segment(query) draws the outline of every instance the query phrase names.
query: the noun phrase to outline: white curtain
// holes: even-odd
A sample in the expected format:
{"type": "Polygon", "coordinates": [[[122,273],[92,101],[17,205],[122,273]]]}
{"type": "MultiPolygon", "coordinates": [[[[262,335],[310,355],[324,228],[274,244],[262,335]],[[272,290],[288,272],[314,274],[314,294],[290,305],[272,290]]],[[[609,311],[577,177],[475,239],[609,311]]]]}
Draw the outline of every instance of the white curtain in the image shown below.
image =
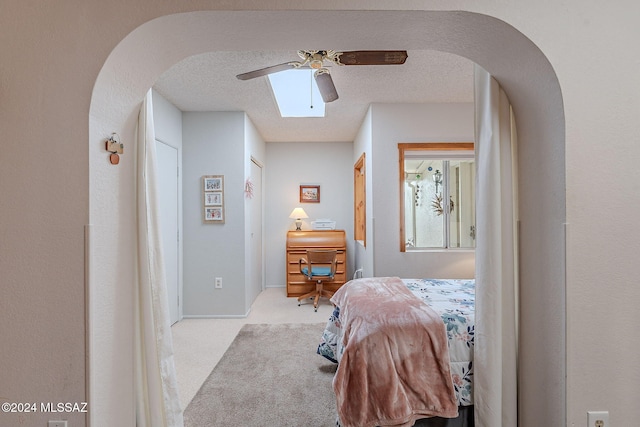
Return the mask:
{"type": "Polygon", "coordinates": [[[155,143],[151,89],[145,97],[138,119],[137,146],[137,168],[136,172],[137,184],[138,273],[136,312],[136,411],[138,427],[183,427],[183,418],[178,396],[174,362],[167,293],[158,214],[155,143]]]}
{"type": "Polygon", "coordinates": [[[516,220],[517,212],[515,144],[510,105],[506,95],[497,82],[483,69],[476,65],[475,72],[477,196],[476,297],[476,316],[474,370],[474,394],[476,425],[480,427],[517,427],[517,246],[516,220]]]}

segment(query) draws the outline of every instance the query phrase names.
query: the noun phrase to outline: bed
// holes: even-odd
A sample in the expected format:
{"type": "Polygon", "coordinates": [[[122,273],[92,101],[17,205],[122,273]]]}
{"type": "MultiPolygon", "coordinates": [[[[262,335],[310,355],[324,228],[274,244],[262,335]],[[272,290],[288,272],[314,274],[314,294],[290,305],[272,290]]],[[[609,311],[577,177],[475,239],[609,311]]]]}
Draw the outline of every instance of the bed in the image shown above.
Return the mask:
{"type": "Polygon", "coordinates": [[[338,413],[338,425],[342,427],[405,426],[419,425],[456,426],[473,426],[473,369],[475,282],[470,280],[412,279],[388,278],[355,279],[342,286],[331,300],[336,308],[328,321],[317,349],[317,353],[338,364],[333,383],[338,413]]]}

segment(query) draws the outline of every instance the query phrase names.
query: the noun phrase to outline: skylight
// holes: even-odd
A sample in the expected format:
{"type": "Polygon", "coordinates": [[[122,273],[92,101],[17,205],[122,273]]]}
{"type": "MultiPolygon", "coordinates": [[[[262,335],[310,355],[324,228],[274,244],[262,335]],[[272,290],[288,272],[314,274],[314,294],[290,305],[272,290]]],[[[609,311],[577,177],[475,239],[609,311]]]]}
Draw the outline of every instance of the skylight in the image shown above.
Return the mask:
{"type": "Polygon", "coordinates": [[[325,117],[325,106],[313,76],[314,69],[293,69],[267,75],[269,79],[281,116],[284,117],[325,117]]]}

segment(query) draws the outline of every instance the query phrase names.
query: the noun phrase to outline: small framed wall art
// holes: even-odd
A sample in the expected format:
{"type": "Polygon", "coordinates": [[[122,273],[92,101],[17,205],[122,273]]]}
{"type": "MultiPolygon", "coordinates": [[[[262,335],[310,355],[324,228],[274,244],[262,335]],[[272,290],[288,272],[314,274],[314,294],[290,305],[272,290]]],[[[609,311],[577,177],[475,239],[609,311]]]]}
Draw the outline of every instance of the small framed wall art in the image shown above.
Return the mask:
{"type": "Polygon", "coordinates": [[[300,203],[320,203],[320,185],[300,185],[300,203]]]}
{"type": "Polygon", "coordinates": [[[224,205],[224,175],[206,175],[202,177],[203,201],[203,222],[206,224],[216,223],[220,224],[225,222],[224,205]]]}
{"type": "Polygon", "coordinates": [[[222,193],[221,191],[218,191],[214,192],[206,192],[204,193],[205,201],[204,199],[205,206],[221,206],[222,204],[222,193]]]}

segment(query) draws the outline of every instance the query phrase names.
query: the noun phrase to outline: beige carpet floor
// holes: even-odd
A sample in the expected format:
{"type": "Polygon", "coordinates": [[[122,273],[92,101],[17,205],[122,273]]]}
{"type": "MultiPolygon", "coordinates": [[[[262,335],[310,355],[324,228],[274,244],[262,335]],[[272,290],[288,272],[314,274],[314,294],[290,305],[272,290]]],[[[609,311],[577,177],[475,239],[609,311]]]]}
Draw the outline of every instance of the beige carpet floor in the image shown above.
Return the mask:
{"type": "Polygon", "coordinates": [[[334,425],[336,417],[335,400],[331,385],[337,365],[316,354],[315,349],[325,324],[298,324],[245,324],[231,345],[202,386],[184,412],[185,427],[218,427],[235,426],[258,427],[266,426],[291,427],[326,427],[334,425]]]}
{"type": "Polygon", "coordinates": [[[247,317],[230,319],[226,318],[218,319],[185,319],[172,326],[172,335],[174,347],[174,360],[176,368],[180,402],[182,408],[185,409],[235,338],[244,324],[323,323],[327,321],[332,311],[332,306],[326,299],[322,299],[318,311],[315,313],[311,304],[304,304],[299,307],[296,298],[286,298],[286,288],[267,288],[256,298],[247,317]]]}

